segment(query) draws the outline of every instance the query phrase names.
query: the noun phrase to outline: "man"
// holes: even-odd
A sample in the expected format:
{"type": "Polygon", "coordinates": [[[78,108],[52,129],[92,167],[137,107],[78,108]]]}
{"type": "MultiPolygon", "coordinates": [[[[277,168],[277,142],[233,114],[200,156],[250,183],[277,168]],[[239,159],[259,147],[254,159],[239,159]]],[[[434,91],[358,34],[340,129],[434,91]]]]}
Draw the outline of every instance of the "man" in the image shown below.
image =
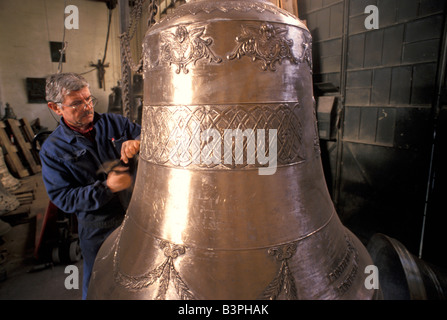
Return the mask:
{"type": "Polygon", "coordinates": [[[133,180],[126,166],[139,151],[141,127],[122,116],[110,113],[99,114],[93,111],[97,101],[91,94],[88,83],[82,76],[72,73],[63,73],[50,76],[46,84],[46,97],[49,108],[61,117],[60,124],[44,142],[39,153],[41,158],[43,179],[49,198],[58,208],[67,213],[73,213],[77,215],[80,245],[84,261],[82,298],[86,299],[88,285],[96,255],[103,242],[122,222],[127,206],[122,203],[120,195],[131,187],[133,180]],[[110,171],[107,164],[120,159],[123,164],[110,171]]]}

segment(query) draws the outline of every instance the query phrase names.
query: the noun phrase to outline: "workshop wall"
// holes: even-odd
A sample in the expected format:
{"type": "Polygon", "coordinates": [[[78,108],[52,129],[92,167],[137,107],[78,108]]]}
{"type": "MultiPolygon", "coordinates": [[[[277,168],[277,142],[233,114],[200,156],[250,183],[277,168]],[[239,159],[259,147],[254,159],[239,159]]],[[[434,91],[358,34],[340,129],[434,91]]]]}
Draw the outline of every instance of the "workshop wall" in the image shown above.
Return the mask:
{"type": "MultiPolygon", "coordinates": [[[[335,136],[321,142],[323,159],[329,188],[339,214],[344,223],[366,241],[376,232],[381,232],[398,239],[414,254],[418,254],[420,246],[434,129],[434,115],[441,106],[436,101],[439,82],[437,78],[441,68],[441,52],[444,35],[445,0],[352,0],[348,1],[332,0],[298,0],[300,18],[306,20],[313,37],[314,79],[316,100],[320,96],[336,96],[338,104],[336,116],[337,126],[335,136]],[[372,12],[364,13],[367,5],[374,5],[378,10],[378,29],[368,29],[364,23],[372,12]]],[[[430,208],[430,224],[436,223],[434,218],[443,214],[439,209],[430,208]]],[[[446,264],[445,258],[439,259],[433,251],[428,260],[446,264]]]]}
{"type": "Polygon", "coordinates": [[[121,76],[120,53],[118,37],[119,33],[119,18],[118,9],[113,10],[112,20],[106,59],[105,64],[109,63],[109,67],[105,68],[105,88],[100,89],[97,78],[97,71],[89,64],[103,59],[107,32],[108,18],[108,12],[106,4],[102,2],[83,0],[62,1],[58,0],[25,0],[5,1],[1,0],[0,5],[0,117],[4,116],[5,104],[9,103],[18,118],[27,118],[30,122],[39,117],[41,125],[52,130],[57,126],[57,122],[48,109],[45,103],[28,103],[26,78],[43,78],[58,71],[58,62],[52,62],[50,52],[50,42],[62,42],[64,30],[64,19],[70,15],[64,13],[65,5],[75,5],[79,10],[79,29],[65,29],[65,39],[68,43],[66,51],[66,61],[62,66],[62,72],[70,72],[85,73],[84,77],[89,81],[92,93],[100,100],[96,109],[100,112],[107,112],[108,102],[108,96],[111,92],[111,88],[116,85],[121,76]]]}

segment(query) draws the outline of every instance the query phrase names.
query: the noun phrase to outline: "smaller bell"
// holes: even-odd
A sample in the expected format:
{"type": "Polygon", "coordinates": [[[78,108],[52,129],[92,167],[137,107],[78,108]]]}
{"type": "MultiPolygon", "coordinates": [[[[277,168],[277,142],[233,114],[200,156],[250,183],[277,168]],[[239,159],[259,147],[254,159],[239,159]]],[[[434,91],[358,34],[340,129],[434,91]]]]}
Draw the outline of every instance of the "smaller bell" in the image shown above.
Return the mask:
{"type": "Polygon", "coordinates": [[[108,113],[113,113],[122,114],[122,92],[120,84],[118,82],[117,86],[111,88],[112,92],[109,96],[108,111],[108,113]]]}
{"type": "Polygon", "coordinates": [[[413,255],[403,244],[396,239],[380,233],[376,233],[371,237],[367,247],[375,266],[379,269],[379,280],[382,290],[384,300],[447,300],[447,270],[430,264],[413,255]]]}
{"type": "Polygon", "coordinates": [[[2,120],[9,119],[17,119],[17,118],[13,110],[10,106],[9,103],[6,103],[5,112],[5,114],[3,118],[2,119],[2,120]]]}

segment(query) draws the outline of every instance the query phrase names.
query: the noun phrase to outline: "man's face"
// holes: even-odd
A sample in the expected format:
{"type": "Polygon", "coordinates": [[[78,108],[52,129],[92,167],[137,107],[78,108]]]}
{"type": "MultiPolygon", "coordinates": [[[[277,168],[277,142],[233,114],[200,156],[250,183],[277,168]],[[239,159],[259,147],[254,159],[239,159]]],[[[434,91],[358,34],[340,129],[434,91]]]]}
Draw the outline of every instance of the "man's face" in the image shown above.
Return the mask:
{"type": "Polygon", "coordinates": [[[92,104],[88,104],[92,97],[90,91],[88,87],[85,87],[80,90],[70,92],[65,98],[61,106],[51,102],[47,105],[57,114],[63,117],[65,122],[72,126],[77,128],[84,129],[88,127],[93,120],[94,116],[94,110],[92,104]]]}

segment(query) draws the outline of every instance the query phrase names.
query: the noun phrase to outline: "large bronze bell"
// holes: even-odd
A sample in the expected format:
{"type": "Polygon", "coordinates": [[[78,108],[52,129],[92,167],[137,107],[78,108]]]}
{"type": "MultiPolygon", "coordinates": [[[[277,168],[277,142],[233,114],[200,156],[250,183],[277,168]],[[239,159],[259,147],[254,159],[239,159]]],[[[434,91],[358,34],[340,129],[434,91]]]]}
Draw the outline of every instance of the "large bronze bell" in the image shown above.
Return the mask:
{"type": "Polygon", "coordinates": [[[264,0],[198,0],[188,2],[149,29],[144,40],[144,104],[142,126],[142,142],[133,196],[124,222],[106,241],[98,254],[90,284],[88,299],[375,299],[379,290],[365,288],[365,267],[372,264],[371,258],[359,240],[341,224],[329,195],[322,169],[312,86],[311,36],[305,25],[292,15],[264,0]]]}

